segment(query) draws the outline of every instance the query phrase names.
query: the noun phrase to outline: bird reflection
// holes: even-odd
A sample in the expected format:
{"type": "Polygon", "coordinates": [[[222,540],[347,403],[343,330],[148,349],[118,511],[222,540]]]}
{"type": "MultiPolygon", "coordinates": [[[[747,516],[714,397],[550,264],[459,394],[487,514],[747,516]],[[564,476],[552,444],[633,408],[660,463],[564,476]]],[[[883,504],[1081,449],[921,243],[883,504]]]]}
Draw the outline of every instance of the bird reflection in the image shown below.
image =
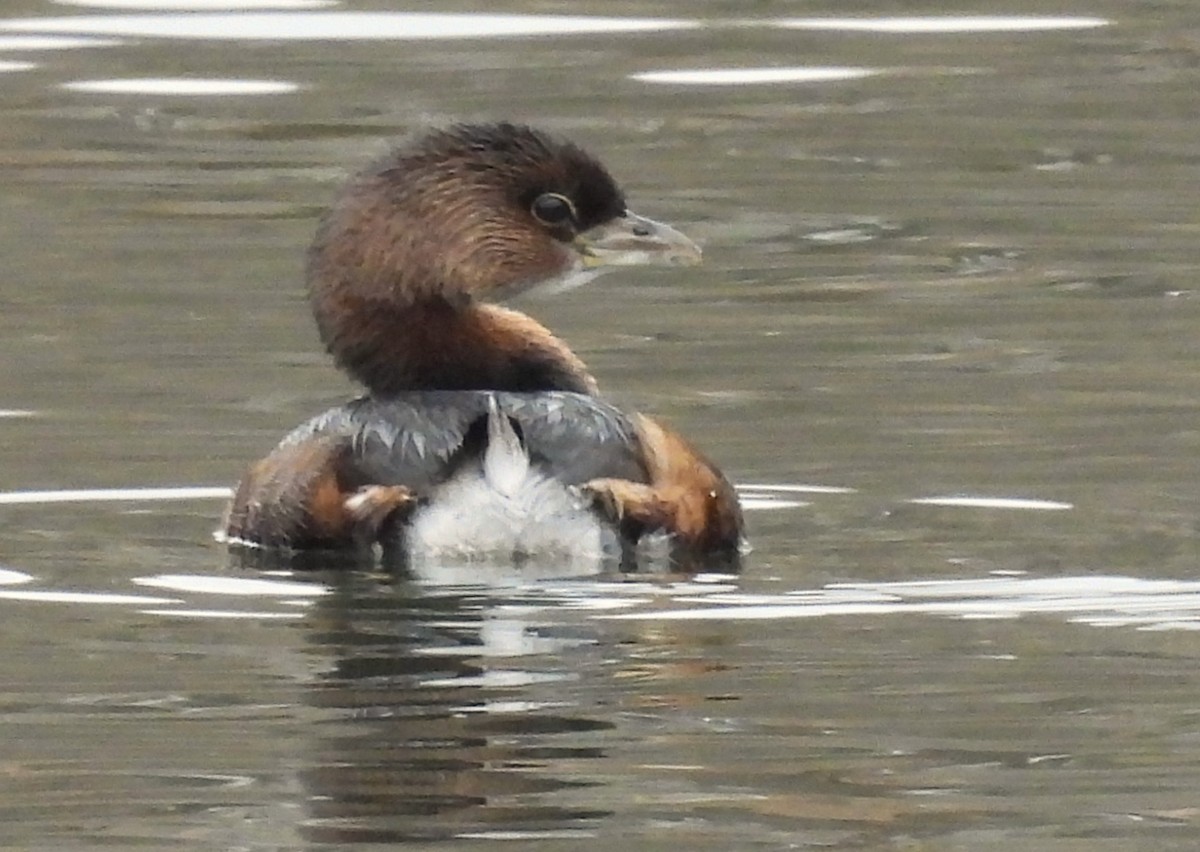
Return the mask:
{"type": "Polygon", "coordinates": [[[577,630],[536,629],[522,619],[520,602],[486,590],[427,590],[410,583],[378,584],[360,574],[354,579],[341,572],[335,593],[322,600],[312,621],[311,644],[334,663],[312,680],[309,706],[322,717],[301,775],[309,813],[301,831],[313,842],[395,842],[503,833],[508,836],[578,829],[610,812],[590,806],[572,806],[562,792],[594,785],[585,772],[567,771],[604,755],[596,733],[613,729],[612,723],[582,712],[566,687],[574,678],[566,652],[587,651],[597,640],[577,630]]]}

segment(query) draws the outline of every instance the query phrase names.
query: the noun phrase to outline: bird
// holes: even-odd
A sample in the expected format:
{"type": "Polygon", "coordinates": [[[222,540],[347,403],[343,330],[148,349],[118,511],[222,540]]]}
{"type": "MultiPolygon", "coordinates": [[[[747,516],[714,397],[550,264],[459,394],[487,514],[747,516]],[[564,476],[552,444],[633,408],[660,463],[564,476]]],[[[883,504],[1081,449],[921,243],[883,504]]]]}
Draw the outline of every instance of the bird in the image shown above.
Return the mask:
{"type": "Polygon", "coordinates": [[[396,146],[349,178],[318,226],[306,258],[309,299],[320,337],[337,366],[365,388],[365,395],[302,423],[245,473],[223,517],[221,537],[236,545],[285,552],[382,548],[397,559],[497,556],[516,561],[594,552],[627,560],[645,540],[660,540],[679,564],[735,563],[744,543],[743,520],[735,489],[721,471],[676,431],[644,413],[622,411],[603,398],[596,380],[570,347],[534,318],[495,302],[530,290],[553,291],[580,285],[615,267],[634,265],[695,265],[701,250],[679,230],[632,212],[620,187],[599,160],[572,142],[527,125],[495,121],[432,129],[396,146]]]}

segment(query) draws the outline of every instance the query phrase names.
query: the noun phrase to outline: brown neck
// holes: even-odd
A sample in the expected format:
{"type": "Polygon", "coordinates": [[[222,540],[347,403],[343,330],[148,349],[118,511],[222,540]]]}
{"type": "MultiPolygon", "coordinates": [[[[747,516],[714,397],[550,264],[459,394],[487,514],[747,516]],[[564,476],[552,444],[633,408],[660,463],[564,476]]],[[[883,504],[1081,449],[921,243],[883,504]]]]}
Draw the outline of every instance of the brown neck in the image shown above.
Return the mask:
{"type": "Polygon", "coordinates": [[[598,387],[581,360],[545,327],[523,313],[493,305],[467,301],[458,306],[441,299],[424,300],[408,306],[343,299],[317,315],[331,321],[320,322],[322,338],[340,366],[375,394],[383,395],[409,390],[497,390],[527,392],[556,390],[595,394],[598,387]]]}

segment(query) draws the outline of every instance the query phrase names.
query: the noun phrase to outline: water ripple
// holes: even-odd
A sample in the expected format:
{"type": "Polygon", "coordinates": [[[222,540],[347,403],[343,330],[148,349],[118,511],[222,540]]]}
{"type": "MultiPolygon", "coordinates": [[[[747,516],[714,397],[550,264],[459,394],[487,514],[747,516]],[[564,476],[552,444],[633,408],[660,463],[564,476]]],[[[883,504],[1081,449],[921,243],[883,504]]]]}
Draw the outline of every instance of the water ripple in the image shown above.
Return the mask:
{"type": "Polygon", "coordinates": [[[64,36],[6,36],[0,38],[0,50],[7,51],[31,51],[54,50],[95,47],[107,47],[120,45],[124,43],[114,39],[100,39],[64,36]]]}
{"type": "Polygon", "coordinates": [[[785,19],[774,22],[775,26],[788,29],[818,30],[899,34],[1015,33],[1096,28],[1110,25],[1110,20],[1096,17],[989,15],[970,16],[923,16],[871,17],[820,17],[785,19]]]}
{"type": "Polygon", "coordinates": [[[646,19],[582,16],[442,14],[351,12],[321,13],[266,12],[221,14],[104,15],[0,20],[0,30],[17,32],[85,34],[206,40],[335,41],[370,40],[412,40],[648,32],[698,27],[696,22],[673,19],[646,19]]]}
{"type": "Polygon", "coordinates": [[[632,79],[645,82],[665,84],[721,86],[784,83],[813,83],[860,79],[884,73],[877,69],[845,67],[769,67],[765,68],[720,68],[665,70],[638,73],[631,75],[632,79]]]}
{"type": "Polygon", "coordinates": [[[596,618],[630,620],[769,620],[840,616],[933,615],[965,619],[1009,619],[1036,614],[1066,615],[1069,621],[1097,626],[1132,626],[1142,629],[1200,629],[1200,581],[1145,579],[1123,576],[1088,575],[1038,578],[991,577],[983,579],[831,584],[815,590],[797,590],[781,594],[757,595],[725,592],[691,598],[675,597],[674,604],[704,604],[700,607],[603,614],[596,618]]]}
{"type": "Polygon", "coordinates": [[[62,84],[62,88],[73,91],[93,93],[122,94],[147,94],[185,96],[252,95],[290,93],[297,91],[300,87],[297,83],[279,80],[176,78],[127,78],[123,79],[106,79],[74,81],[62,84]]]}

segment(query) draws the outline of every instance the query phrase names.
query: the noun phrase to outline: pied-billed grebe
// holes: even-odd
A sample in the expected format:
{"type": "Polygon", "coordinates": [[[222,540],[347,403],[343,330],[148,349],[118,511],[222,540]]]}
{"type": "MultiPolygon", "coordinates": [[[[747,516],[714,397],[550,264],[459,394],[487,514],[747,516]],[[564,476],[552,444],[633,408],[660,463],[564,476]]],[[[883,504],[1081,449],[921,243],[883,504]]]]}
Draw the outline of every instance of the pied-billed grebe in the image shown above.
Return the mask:
{"type": "Polygon", "coordinates": [[[322,339],[340,367],[367,387],[369,396],[331,410],[298,428],[245,475],[226,514],[227,539],[276,548],[354,547],[384,536],[405,538],[410,549],[535,552],[549,540],[564,549],[634,542],[647,531],[663,530],[679,550],[695,557],[732,557],[739,546],[742,524],[735,491],[717,469],[673,431],[647,416],[626,414],[597,398],[597,383],[568,346],[527,315],[483,301],[546,286],[569,286],[616,265],[699,262],[699,249],[679,231],[629,212],[621,191],[602,165],[578,147],[526,126],[498,123],[437,130],[397,148],[353,177],[324,218],[308,255],[310,300],[322,339]]]}

